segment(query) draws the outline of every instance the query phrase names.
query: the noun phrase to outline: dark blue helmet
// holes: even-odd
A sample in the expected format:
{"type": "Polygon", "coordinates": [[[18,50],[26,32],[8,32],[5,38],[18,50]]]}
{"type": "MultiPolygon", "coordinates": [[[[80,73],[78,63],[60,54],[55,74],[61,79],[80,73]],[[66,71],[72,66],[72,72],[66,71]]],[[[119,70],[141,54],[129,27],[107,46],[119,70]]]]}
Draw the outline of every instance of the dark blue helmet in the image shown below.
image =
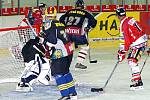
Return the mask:
{"type": "Polygon", "coordinates": [[[117,8],[116,10],[116,14],[119,16],[126,16],[126,12],[124,8],[120,7],[122,8],[117,8]]]}
{"type": "Polygon", "coordinates": [[[75,7],[79,7],[84,8],[84,1],[82,0],[77,0],[75,4],[75,7]]]}

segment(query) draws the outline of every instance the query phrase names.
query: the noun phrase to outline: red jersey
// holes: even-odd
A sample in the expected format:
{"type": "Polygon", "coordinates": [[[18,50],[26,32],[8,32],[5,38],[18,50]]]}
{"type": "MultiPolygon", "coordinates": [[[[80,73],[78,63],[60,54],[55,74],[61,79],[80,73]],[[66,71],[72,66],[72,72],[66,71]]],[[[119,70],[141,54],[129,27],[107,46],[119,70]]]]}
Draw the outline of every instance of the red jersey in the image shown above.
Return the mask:
{"type": "Polygon", "coordinates": [[[146,45],[147,41],[147,36],[143,31],[140,26],[139,22],[137,21],[132,17],[124,17],[121,21],[120,28],[120,32],[124,38],[124,43],[121,45],[123,45],[123,49],[124,51],[128,51],[130,47],[131,48],[138,48],[143,46],[146,45]]]}
{"type": "Polygon", "coordinates": [[[37,9],[34,13],[33,11],[34,24],[34,25],[38,25],[41,26],[43,22],[42,11],[38,10],[37,9]]]}

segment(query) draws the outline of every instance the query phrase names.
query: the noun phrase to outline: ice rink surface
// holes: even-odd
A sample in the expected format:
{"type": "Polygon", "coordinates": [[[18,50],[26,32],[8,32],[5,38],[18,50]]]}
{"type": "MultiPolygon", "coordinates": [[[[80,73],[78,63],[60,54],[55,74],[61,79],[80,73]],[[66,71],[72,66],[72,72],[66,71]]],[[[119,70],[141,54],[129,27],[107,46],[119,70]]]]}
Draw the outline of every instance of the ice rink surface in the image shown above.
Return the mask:
{"type": "MultiPolygon", "coordinates": [[[[73,62],[71,66],[71,71],[77,83],[76,87],[78,95],[78,100],[150,100],[150,56],[148,59],[146,63],[142,72],[142,77],[144,85],[144,90],[136,91],[130,91],[129,88],[131,77],[131,72],[126,60],[125,60],[120,64],[117,67],[111,79],[107,85],[104,93],[94,93],[90,91],[91,87],[103,87],[117,61],[116,57],[117,51],[116,49],[109,48],[107,49],[92,49],[91,52],[91,58],[94,60],[98,60],[98,62],[94,64],[90,64],[88,58],[86,60],[84,64],[88,66],[89,67],[85,70],[76,70],[74,67],[76,54],[73,60],[73,62]]],[[[15,87],[17,83],[2,83],[4,84],[0,84],[0,100],[57,100],[60,96],[59,92],[55,85],[51,84],[49,86],[39,85],[34,86],[34,91],[32,92],[17,92],[15,91],[15,87]]],[[[140,62],[139,66],[142,66],[147,55],[145,53],[140,62]]],[[[9,63],[5,64],[3,64],[3,67],[7,68],[9,65],[9,63]]]]}

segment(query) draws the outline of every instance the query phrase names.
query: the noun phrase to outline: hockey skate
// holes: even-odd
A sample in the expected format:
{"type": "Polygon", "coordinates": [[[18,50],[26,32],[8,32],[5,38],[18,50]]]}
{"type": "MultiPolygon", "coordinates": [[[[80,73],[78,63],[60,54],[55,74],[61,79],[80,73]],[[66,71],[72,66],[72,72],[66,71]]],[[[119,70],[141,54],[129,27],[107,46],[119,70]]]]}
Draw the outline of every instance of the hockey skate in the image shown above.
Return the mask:
{"type": "Polygon", "coordinates": [[[77,94],[69,94],[71,100],[77,100],[77,94]]]}
{"type": "Polygon", "coordinates": [[[19,82],[16,87],[16,91],[28,92],[33,91],[33,88],[28,84],[30,83],[27,83],[19,82]]]}
{"type": "Polygon", "coordinates": [[[75,68],[86,69],[87,67],[87,66],[80,64],[82,63],[77,63],[75,66],[75,68]]]}
{"type": "Polygon", "coordinates": [[[141,90],[145,88],[143,88],[143,84],[142,80],[137,80],[139,81],[132,81],[132,83],[134,84],[130,85],[130,90],[141,90]]]}
{"type": "Polygon", "coordinates": [[[57,100],[71,100],[69,96],[62,96],[62,97],[57,100]]]}

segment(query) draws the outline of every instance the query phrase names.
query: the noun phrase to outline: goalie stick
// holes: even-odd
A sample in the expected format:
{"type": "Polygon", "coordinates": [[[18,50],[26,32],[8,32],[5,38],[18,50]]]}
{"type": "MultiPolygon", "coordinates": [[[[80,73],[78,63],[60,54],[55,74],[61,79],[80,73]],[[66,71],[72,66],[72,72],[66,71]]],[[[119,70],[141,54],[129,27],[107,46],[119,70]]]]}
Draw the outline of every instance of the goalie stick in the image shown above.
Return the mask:
{"type": "Polygon", "coordinates": [[[36,37],[37,35],[32,26],[28,20],[27,18],[26,21],[30,28],[34,34],[36,37]]]}
{"type": "Polygon", "coordinates": [[[91,92],[100,92],[104,91],[104,87],[105,89],[107,85],[113,74],[119,63],[119,61],[117,61],[117,62],[109,76],[107,80],[102,88],[91,88],[91,92]]]}

